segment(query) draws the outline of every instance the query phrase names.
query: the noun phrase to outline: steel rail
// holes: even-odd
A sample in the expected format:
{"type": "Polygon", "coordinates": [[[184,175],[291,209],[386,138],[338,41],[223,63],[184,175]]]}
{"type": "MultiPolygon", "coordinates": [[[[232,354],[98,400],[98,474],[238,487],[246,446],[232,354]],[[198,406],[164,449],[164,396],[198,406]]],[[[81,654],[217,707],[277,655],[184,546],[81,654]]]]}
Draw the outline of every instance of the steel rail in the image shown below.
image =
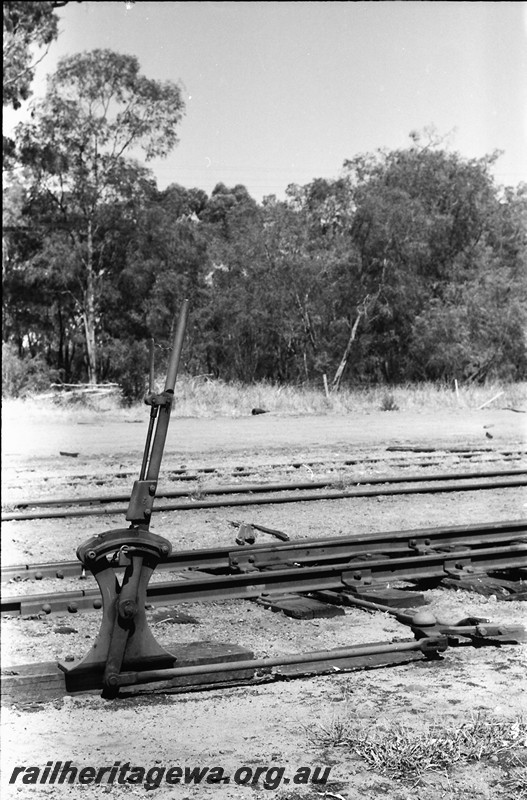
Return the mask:
{"type": "MultiPolygon", "coordinates": [[[[494,478],[527,475],[527,469],[515,468],[506,470],[488,470],[439,473],[427,476],[420,474],[392,476],[376,476],[357,478],[350,477],[347,482],[355,486],[404,483],[413,483],[423,481],[431,481],[494,478]]],[[[200,496],[300,490],[318,489],[338,486],[344,479],[332,479],[295,482],[291,481],[265,484],[256,483],[200,487],[199,492],[200,496]]],[[[11,504],[15,508],[36,508],[52,506],[74,506],[122,502],[127,502],[130,498],[130,492],[122,494],[24,500],[11,504]]],[[[192,496],[194,489],[158,489],[156,491],[156,498],[171,498],[192,496]]]]}
{"type": "MultiPolygon", "coordinates": [[[[517,487],[527,485],[527,474],[523,472],[521,476],[511,477],[504,481],[458,481],[451,483],[440,481],[434,482],[425,477],[422,484],[406,486],[392,486],[381,488],[361,488],[339,491],[313,492],[301,489],[302,494],[278,494],[284,490],[284,486],[274,489],[262,484],[256,484],[257,489],[250,490],[251,497],[238,498],[226,495],[226,499],[204,500],[190,500],[185,502],[171,503],[155,506],[155,512],[180,511],[224,507],[292,503],[299,502],[342,499],[363,497],[420,494],[444,492],[475,491],[517,487]],[[276,492],[275,496],[251,496],[264,491],[276,492]]],[[[110,508],[102,508],[47,510],[32,513],[20,512],[10,512],[2,514],[1,521],[15,521],[43,519],[120,515],[128,510],[124,507],[110,508]]],[[[309,483],[309,488],[313,489],[313,483],[309,483]]],[[[245,492],[249,491],[245,486],[245,492]]]]}
{"type": "MultiPolygon", "coordinates": [[[[479,524],[381,532],[325,538],[311,538],[298,540],[293,542],[257,544],[249,546],[225,546],[214,548],[175,551],[165,561],[158,564],[156,570],[173,570],[226,571],[246,565],[261,568],[283,563],[308,563],[327,560],[347,560],[361,554],[382,553],[394,557],[431,548],[446,547],[479,547],[527,540],[527,519],[479,524]]],[[[1,571],[2,582],[13,580],[25,581],[84,576],[84,567],[78,560],[16,565],[3,567],[1,571]]]]}
{"type": "MultiPolygon", "coordinates": [[[[443,552],[439,550],[419,555],[411,554],[397,559],[382,557],[365,560],[359,556],[345,564],[325,563],[310,566],[263,570],[231,575],[211,575],[153,584],[148,587],[147,598],[150,604],[229,599],[252,598],[268,594],[288,592],[306,593],[326,589],[360,587],[400,580],[416,580],[443,577],[469,569],[471,575],[501,570],[527,568],[527,542],[520,542],[492,547],[443,552]]],[[[0,603],[0,613],[26,615],[46,613],[73,613],[102,606],[99,589],[91,589],[18,597],[3,597],[0,603]]]]}

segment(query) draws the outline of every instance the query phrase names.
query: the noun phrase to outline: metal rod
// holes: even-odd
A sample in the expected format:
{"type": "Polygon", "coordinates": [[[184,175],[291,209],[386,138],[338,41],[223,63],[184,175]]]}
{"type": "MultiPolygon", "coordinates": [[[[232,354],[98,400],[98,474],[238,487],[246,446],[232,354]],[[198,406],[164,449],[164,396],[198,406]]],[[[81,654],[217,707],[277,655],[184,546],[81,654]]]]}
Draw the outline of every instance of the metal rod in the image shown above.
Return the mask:
{"type": "MultiPolygon", "coordinates": [[[[139,476],[139,480],[144,480],[145,478],[147,468],[155,422],[158,411],[157,407],[152,407],[150,412],[149,423],[143,457],[142,463],[139,476]]],[[[121,495],[118,501],[129,499],[129,495],[121,495]]]]}
{"type": "MultiPolygon", "coordinates": [[[[155,421],[157,417],[158,408],[152,405],[150,414],[149,423],[143,455],[142,463],[139,475],[139,480],[141,481],[145,479],[146,472],[151,448],[151,444],[155,421]]],[[[153,392],[154,382],[154,347],[155,343],[153,338],[150,338],[149,343],[149,370],[148,395],[151,396],[153,392]]]]}
{"type": "Polygon", "coordinates": [[[174,339],[173,347],[170,360],[168,367],[165,384],[165,391],[174,391],[178,372],[179,365],[188,318],[189,302],[186,298],[182,304],[179,320],[174,339]]]}
{"type": "MultiPolygon", "coordinates": [[[[366,497],[437,493],[442,492],[446,493],[466,491],[476,491],[509,488],[527,485],[527,477],[498,482],[477,482],[473,481],[461,482],[454,485],[450,484],[384,488],[380,489],[368,488],[343,491],[333,491],[322,493],[305,493],[301,495],[290,495],[271,497],[230,498],[223,500],[204,500],[167,504],[155,507],[157,512],[180,510],[191,510],[222,507],[278,504],[366,497]]],[[[64,510],[35,512],[11,512],[2,514],[2,521],[22,520],[110,515],[119,515],[126,512],[126,508],[105,509],[64,510]]],[[[147,480],[153,479],[147,476],[147,480]]]]}
{"type": "Polygon", "coordinates": [[[149,338],[149,379],[148,390],[150,394],[154,391],[155,371],[155,342],[154,338],[149,338]]]}
{"type": "MultiPolygon", "coordinates": [[[[146,481],[157,481],[159,474],[168,428],[171,411],[172,403],[168,403],[160,409],[146,476],[146,481]]],[[[167,371],[165,386],[165,392],[173,395],[175,387],[178,370],[188,318],[189,301],[185,299],[182,305],[167,371]]]]}
{"type": "Polygon", "coordinates": [[[416,641],[401,642],[394,644],[355,646],[336,651],[315,651],[308,653],[239,661],[230,661],[226,663],[216,663],[183,667],[147,670],[139,672],[125,672],[120,675],[121,685],[125,685],[190,676],[203,675],[228,671],[235,671],[263,669],[279,666],[310,663],[315,662],[340,660],[371,655],[420,650],[433,640],[427,639],[416,641]]]}
{"type": "Polygon", "coordinates": [[[364,600],[349,593],[345,595],[345,604],[348,605],[373,611],[377,611],[388,614],[395,617],[398,621],[404,624],[410,625],[412,621],[412,615],[403,612],[397,609],[387,605],[364,600]]]}

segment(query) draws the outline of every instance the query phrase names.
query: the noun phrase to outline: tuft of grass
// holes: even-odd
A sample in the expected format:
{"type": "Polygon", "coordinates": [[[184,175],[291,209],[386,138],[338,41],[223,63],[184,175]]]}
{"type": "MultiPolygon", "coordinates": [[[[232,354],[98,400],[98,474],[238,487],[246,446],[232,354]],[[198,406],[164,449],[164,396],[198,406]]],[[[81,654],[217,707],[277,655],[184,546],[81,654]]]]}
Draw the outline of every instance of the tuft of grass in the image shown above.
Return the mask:
{"type": "MultiPolygon", "coordinates": [[[[517,754],[520,749],[527,749],[527,724],[520,715],[512,721],[480,714],[476,717],[457,726],[444,724],[428,726],[419,730],[397,722],[387,728],[359,726],[348,718],[336,718],[328,724],[321,724],[307,733],[313,744],[324,747],[345,747],[367,762],[370,768],[381,774],[389,775],[394,778],[414,779],[429,771],[448,771],[453,767],[491,759],[498,762],[513,761],[524,768],[527,764],[524,753],[520,763],[517,754]]],[[[514,782],[522,781],[521,775],[514,773],[514,782]]]]}
{"type": "Polygon", "coordinates": [[[525,758],[515,758],[511,760],[506,777],[499,782],[499,788],[507,793],[506,796],[518,800],[527,800],[527,766],[525,758]]]}
{"type": "Polygon", "coordinates": [[[395,400],[394,396],[392,392],[386,392],[383,396],[381,401],[380,410],[385,411],[395,411],[399,410],[399,407],[395,400]]]}

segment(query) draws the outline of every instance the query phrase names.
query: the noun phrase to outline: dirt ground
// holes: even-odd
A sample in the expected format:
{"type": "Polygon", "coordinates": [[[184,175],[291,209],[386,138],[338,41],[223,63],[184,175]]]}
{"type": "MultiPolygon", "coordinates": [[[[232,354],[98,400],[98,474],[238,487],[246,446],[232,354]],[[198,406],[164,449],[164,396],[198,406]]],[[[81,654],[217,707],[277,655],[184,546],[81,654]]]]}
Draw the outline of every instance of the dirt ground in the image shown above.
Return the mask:
{"type": "MultiPolygon", "coordinates": [[[[352,722],[392,735],[400,723],[419,733],[436,724],[460,725],[478,714],[513,722],[520,713],[527,717],[526,679],[527,646],[449,649],[441,661],[188,694],[105,701],[94,695],[67,697],[56,702],[5,707],[2,714],[2,790],[4,798],[139,796],[153,790],[158,800],[194,798],[308,800],[322,797],[349,800],[467,798],[471,800],[513,800],[521,793],[520,767],[496,759],[445,771],[427,772],[418,782],[399,780],[372,769],[334,734],[332,746],[324,746],[324,732],[352,722]],[[152,769],[152,783],[61,784],[8,782],[16,766],[42,768],[58,760],[82,769],[129,765],[152,769]],[[230,783],[167,784],[162,768],[222,767],[230,783]],[[298,770],[331,767],[325,785],[293,782],[298,770]],[[251,782],[260,767],[259,783],[251,782]]],[[[310,417],[269,415],[232,419],[172,419],[159,485],[168,486],[170,469],[215,466],[219,472],[196,481],[195,492],[216,483],[333,478],[349,485],[363,476],[526,467],[526,415],[505,410],[460,411],[446,414],[388,412],[310,417]],[[249,465],[255,469],[249,478],[232,478],[233,468],[249,465]],[[430,447],[429,453],[387,451],[388,447],[430,447]],[[469,459],[452,449],[480,451],[469,459]],[[358,462],[343,469],[336,465],[346,459],[358,462]]],[[[233,519],[287,531],[292,539],[526,518],[527,493],[515,487],[495,490],[351,499],[154,513],[152,531],[169,538],[176,550],[234,544],[233,519]]],[[[80,423],[3,421],[3,504],[29,497],[100,494],[129,490],[139,468],[147,421],[127,422],[95,419],[80,423]]],[[[408,637],[407,631],[389,616],[347,609],[345,615],[330,619],[294,620],[246,601],[186,604],[179,609],[195,619],[185,624],[169,624],[158,609],[149,616],[157,638],[164,644],[204,641],[236,643],[252,650],[256,658],[408,637]]],[[[82,656],[92,644],[100,623],[97,611],[74,616],[2,620],[2,666],[82,656]]],[[[2,531],[3,565],[74,558],[77,546],[95,533],[123,525],[123,515],[109,513],[104,517],[6,522],[2,531]]],[[[428,595],[435,616],[455,622],[470,615],[527,625],[525,604],[437,588],[428,595]]],[[[51,584],[7,584],[4,594],[44,592],[51,584]]]]}

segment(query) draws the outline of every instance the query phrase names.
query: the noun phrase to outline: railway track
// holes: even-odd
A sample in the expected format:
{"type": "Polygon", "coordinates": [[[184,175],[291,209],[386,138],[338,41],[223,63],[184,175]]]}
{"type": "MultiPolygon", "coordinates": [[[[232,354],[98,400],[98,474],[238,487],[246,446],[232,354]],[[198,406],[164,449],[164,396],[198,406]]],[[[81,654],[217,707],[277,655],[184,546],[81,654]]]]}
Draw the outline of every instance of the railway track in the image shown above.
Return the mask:
{"type": "MultiPolygon", "coordinates": [[[[294,471],[304,468],[315,471],[320,468],[335,470],[344,470],[351,466],[363,467],[389,461],[392,466],[405,468],[437,466],[448,457],[462,464],[469,462],[486,464],[520,460],[527,455],[527,450],[510,448],[501,450],[491,447],[472,448],[463,446],[447,448],[432,447],[388,446],[377,455],[311,460],[273,462],[252,464],[248,463],[232,466],[204,465],[172,467],[165,470],[166,478],[171,482],[200,480],[206,475],[240,477],[268,471],[275,472],[279,470],[294,471]]],[[[104,472],[98,467],[96,471],[73,472],[69,469],[64,476],[56,472],[39,475],[39,483],[47,483],[60,482],[63,486],[65,476],[69,486],[78,481],[84,482],[91,481],[101,485],[118,480],[134,478],[138,470],[118,468],[114,471],[104,472]]],[[[12,488],[22,478],[27,479],[35,470],[31,468],[11,470],[11,477],[5,480],[5,489],[12,488]]]]}
{"type": "MultiPolygon", "coordinates": [[[[498,488],[518,487],[527,485],[527,469],[517,468],[505,470],[487,470],[437,473],[423,478],[423,474],[350,478],[349,483],[353,485],[348,488],[336,488],[340,484],[333,480],[293,482],[240,484],[221,486],[200,487],[198,491],[183,489],[157,489],[156,499],[187,498],[183,502],[156,504],[156,512],[193,509],[287,503],[387,495],[490,490],[498,488]]],[[[115,495],[40,499],[19,501],[13,504],[17,508],[33,507],[42,510],[30,511],[9,511],[2,513],[1,521],[16,521],[40,519],[97,516],[126,513],[127,507],[114,507],[116,503],[130,501],[130,494],[115,495]],[[88,505],[105,506],[94,508],[84,508],[88,505]]]]}
{"type": "MultiPolygon", "coordinates": [[[[183,550],[173,553],[157,566],[156,570],[191,570],[207,572],[225,573],[247,569],[267,569],[282,564],[306,564],[325,561],[346,562],[366,554],[386,554],[393,557],[424,552],[428,549],[449,548],[452,552],[458,547],[481,547],[527,541],[527,520],[516,520],[503,523],[491,523],[463,526],[451,526],[394,531],[318,539],[305,539],[293,542],[273,543],[240,547],[225,546],[195,550],[183,550]]],[[[46,579],[87,578],[85,567],[77,560],[7,566],[1,569],[1,582],[38,581],[46,579]]]]}
{"type": "MultiPolygon", "coordinates": [[[[473,580],[499,570],[513,570],[524,577],[527,569],[527,519],[504,523],[399,531],[333,539],[177,553],[167,568],[187,568],[172,581],[152,584],[144,594],[145,609],[134,612],[139,639],[117,668],[113,666],[110,631],[116,605],[108,593],[109,582],[100,582],[104,603],[98,588],[2,599],[3,615],[39,617],[54,613],[62,614],[103,607],[103,618],[98,638],[103,657],[96,644],[82,660],[16,666],[2,672],[2,702],[45,701],[62,695],[102,689],[106,698],[134,696],[145,691],[183,692],[249,684],[407,663],[421,659],[438,659],[448,647],[497,646],[526,642],[526,632],[520,624],[493,624],[488,620],[470,617],[450,624],[419,608],[425,601],[417,591],[385,590],[387,583],[469,577],[473,580]],[[296,617],[299,603],[302,608],[348,606],[391,615],[413,632],[413,639],[352,645],[333,649],[257,658],[243,647],[209,642],[178,645],[142,653],[145,645],[146,608],[195,600],[221,600],[242,598],[296,617]],[[110,651],[104,659],[106,645],[110,651]]],[[[65,575],[68,562],[15,568],[34,576],[34,566],[40,566],[46,575],[59,565],[65,575]]],[[[133,561],[133,554],[125,556],[125,572],[133,561]]],[[[108,532],[110,544],[118,532],[108,532]]],[[[135,565],[127,575],[133,580],[135,565]]],[[[324,611],[313,616],[332,616],[324,611]]],[[[106,564],[102,571],[112,572],[106,564]]]]}
{"type": "MultiPolygon", "coordinates": [[[[346,537],[234,548],[221,548],[173,553],[162,566],[178,573],[174,580],[150,584],[146,596],[148,604],[173,603],[197,600],[252,598],[286,592],[305,593],[329,589],[362,589],[394,582],[439,579],[449,576],[483,575],[494,571],[527,569],[527,520],[506,523],[378,533],[359,537],[346,537]]],[[[2,596],[0,612],[9,615],[64,614],[102,608],[101,595],[97,588],[78,588],[67,591],[21,596],[2,596]]],[[[83,575],[83,567],[74,561],[6,568],[1,572],[3,580],[83,575]]]]}

